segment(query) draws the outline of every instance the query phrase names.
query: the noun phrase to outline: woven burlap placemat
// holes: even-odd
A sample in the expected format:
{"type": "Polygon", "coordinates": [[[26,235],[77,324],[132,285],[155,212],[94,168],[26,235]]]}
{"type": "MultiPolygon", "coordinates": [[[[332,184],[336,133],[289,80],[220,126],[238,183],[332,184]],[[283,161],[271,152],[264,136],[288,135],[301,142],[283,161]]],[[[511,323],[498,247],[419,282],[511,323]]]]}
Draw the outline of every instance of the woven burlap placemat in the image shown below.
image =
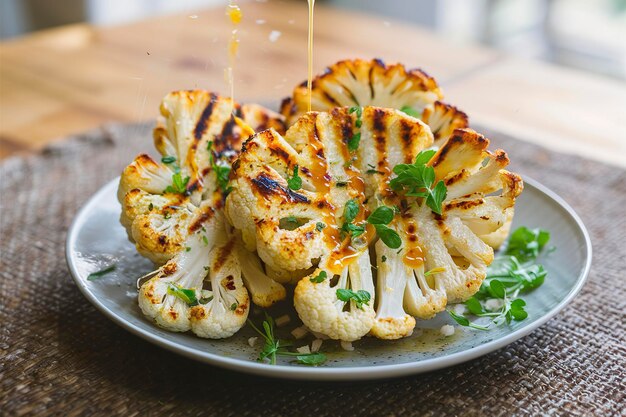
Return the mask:
{"type": "Polygon", "coordinates": [[[67,229],[77,211],[100,186],[120,173],[136,153],[151,148],[150,125],[111,126],[66,140],[36,156],[7,159],[0,163],[0,413],[4,416],[41,415],[75,416],[84,415],[216,415],[220,416],[297,415],[336,416],[340,415],[425,416],[595,415],[606,416],[623,414],[626,389],[625,299],[626,235],[626,171],[576,157],[559,154],[495,134],[491,137],[514,157],[514,169],[538,180],[564,197],[577,210],[590,231],[595,251],[590,279],[576,299],[562,313],[531,334],[505,348],[468,363],[415,377],[366,383],[308,383],[264,379],[218,369],[166,352],[121,329],[98,312],[77,290],[65,265],[64,248],[67,229]]]}

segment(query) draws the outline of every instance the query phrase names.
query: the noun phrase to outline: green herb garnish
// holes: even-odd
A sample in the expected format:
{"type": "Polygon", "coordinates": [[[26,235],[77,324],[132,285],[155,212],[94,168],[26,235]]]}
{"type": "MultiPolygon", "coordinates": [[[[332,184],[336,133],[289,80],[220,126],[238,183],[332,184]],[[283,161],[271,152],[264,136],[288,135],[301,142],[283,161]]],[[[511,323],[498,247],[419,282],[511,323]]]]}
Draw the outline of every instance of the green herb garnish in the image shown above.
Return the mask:
{"type": "Polygon", "coordinates": [[[172,176],[172,185],[168,186],[164,191],[166,193],[171,193],[184,194],[187,192],[186,187],[191,177],[187,176],[183,179],[180,172],[175,172],[172,176]]]}
{"type": "Polygon", "coordinates": [[[316,283],[320,283],[324,281],[327,277],[327,272],[325,271],[321,271],[317,276],[310,278],[310,282],[316,283]]]}
{"type": "Polygon", "coordinates": [[[317,222],[316,225],[316,229],[319,233],[320,232],[326,227],[326,224],[322,222],[317,222]]]}
{"type": "Polygon", "coordinates": [[[165,156],[161,158],[162,163],[166,164],[170,164],[176,162],[176,157],[172,156],[165,156]]]}
{"type": "Polygon", "coordinates": [[[347,201],[345,206],[343,214],[344,222],[341,228],[342,232],[350,234],[353,238],[359,236],[365,232],[365,227],[353,224],[359,212],[359,207],[358,203],[356,199],[352,199],[347,201]]]}
{"type": "Polygon", "coordinates": [[[369,292],[365,290],[354,291],[350,289],[338,289],[336,292],[337,298],[342,301],[347,302],[353,300],[356,304],[357,308],[363,309],[363,304],[368,305],[370,300],[371,300],[371,296],[369,292]]]}
{"type": "Polygon", "coordinates": [[[400,110],[406,114],[408,115],[419,119],[421,117],[421,113],[415,109],[410,106],[403,106],[400,110]]]}
{"type": "Polygon", "coordinates": [[[284,230],[294,230],[301,226],[301,225],[298,219],[294,216],[286,216],[288,217],[281,218],[279,221],[279,228],[283,229],[284,230]]]}
{"type": "Polygon", "coordinates": [[[293,169],[293,176],[287,179],[288,187],[292,190],[296,191],[302,188],[302,180],[300,176],[299,175],[299,168],[298,164],[296,164],[293,169]]]}
{"type": "MultiPolygon", "coordinates": [[[[350,152],[353,152],[357,150],[359,146],[361,138],[361,133],[356,131],[348,141],[347,145],[350,152]]],[[[360,129],[362,125],[362,111],[363,111],[362,107],[355,106],[349,108],[349,114],[356,113],[355,126],[360,129]]]]}
{"type": "Polygon", "coordinates": [[[195,290],[191,289],[183,288],[176,284],[170,283],[167,289],[167,294],[175,296],[185,302],[190,307],[198,305],[198,301],[195,290]]]}
{"type": "Polygon", "coordinates": [[[310,366],[315,366],[323,364],[326,360],[326,356],[320,352],[307,354],[303,354],[286,350],[286,348],[291,346],[291,343],[280,340],[276,338],[274,328],[274,321],[266,312],[266,318],[262,324],[263,331],[259,330],[251,320],[247,320],[250,325],[264,340],[264,345],[258,357],[257,361],[262,361],[267,358],[272,365],[276,365],[276,356],[288,356],[295,357],[298,363],[310,366]]]}
{"type": "Polygon", "coordinates": [[[488,268],[486,277],[477,293],[465,302],[465,306],[469,313],[477,317],[487,317],[492,320],[487,326],[473,324],[466,316],[457,314],[449,310],[449,313],[458,324],[482,330],[487,330],[494,326],[498,326],[509,323],[513,320],[518,321],[524,320],[529,315],[525,310],[526,302],[517,295],[533,290],[542,285],[547,274],[543,266],[535,262],[549,240],[550,234],[545,230],[520,227],[511,234],[507,247],[503,254],[498,256],[488,268]],[[491,311],[485,307],[485,301],[491,299],[501,300],[501,307],[496,311],[491,311]],[[518,257],[523,258],[522,262],[518,257]]]}
{"type": "Polygon", "coordinates": [[[117,265],[113,264],[103,269],[96,272],[91,273],[87,276],[87,280],[92,281],[97,279],[107,274],[112,272],[116,270],[116,266],[117,265]]]}
{"type": "Polygon", "coordinates": [[[393,249],[397,249],[401,246],[402,242],[400,237],[396,231],[387,226],[393,220],[395,213],[392,208],[383,205],[376,208],[370,215],[366,221],[374,226],[378,236],[387,246],[393,249]]]}
{"type": "Polygon", "coordinates": [[[442,214],[442,204],[446,197],[447,189],[443,181],[437,182],[433,188],[435,177],[435,172],[433,167],[426,165],[435,154],[435,150],[427,150],[419,153],[414,164],[401,164],[394,166],[393,172],[398,176],[390,181],[391,188],[395,191],[400,191],[404,190],[407,196],[421,197],[425,199],[427,205],[431,210],[437,214],[442,214]]]}
{"type": "Polygon", "coordinates": [[[207,144],[207,149],[209,153],[209,161],[212,169],[216,176],[216,181],[221,190],[227,195],[230,190],[228,185],[231,169],[231,167],[215,161],[214,153],[212,149],[213,145],[213,141],[209,141],[207,144]]]}

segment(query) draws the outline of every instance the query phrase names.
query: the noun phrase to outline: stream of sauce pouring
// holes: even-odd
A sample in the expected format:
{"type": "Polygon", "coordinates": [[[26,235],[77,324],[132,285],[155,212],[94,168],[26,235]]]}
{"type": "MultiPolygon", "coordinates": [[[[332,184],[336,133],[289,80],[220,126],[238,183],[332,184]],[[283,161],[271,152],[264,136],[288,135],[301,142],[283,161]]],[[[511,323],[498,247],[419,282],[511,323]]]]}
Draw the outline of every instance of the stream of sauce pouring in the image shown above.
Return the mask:
{"type": "Polygon", "coordinates": [[[231,36],[228,45],[228,66],[225,71],[225,79],[230,91],[230,96],[232,103],[234,113],[234,105],[235,101],[234,92],[234,72],[236,57],[238,52],[239,42],[237,27],[241,22],[243,15],[240,7],[231,0],[230,1],[226,9],[226,13],[232,25],[231,36]]]}
{"type": "Polygon", "coordinates": [[[307,81],[308,99],[308,112],[310,112],[312,108],[311,101],[312,103],[312,89],[313,67],[313,32],[314,10],[315,0],[308,0],[308,77],[307,81]]]}

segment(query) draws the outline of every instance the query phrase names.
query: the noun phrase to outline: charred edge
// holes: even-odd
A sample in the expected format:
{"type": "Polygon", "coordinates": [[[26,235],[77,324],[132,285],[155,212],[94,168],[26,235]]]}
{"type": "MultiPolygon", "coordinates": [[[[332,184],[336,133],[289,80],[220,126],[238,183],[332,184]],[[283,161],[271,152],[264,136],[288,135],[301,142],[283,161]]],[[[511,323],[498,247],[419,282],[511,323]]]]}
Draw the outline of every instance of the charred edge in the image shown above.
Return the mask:
{"type": "Polygon", "coordinates": [[[446,186],[448,186],[457,182],[464,178],[466,173],[466,170],[463,170],[451,177],[446,179],[444,182],[446,186]]]}
{"type": "MultiPolygon", "coordinates": [[[[258,131],[263,131],[269,128],[270,126],[270,117],[264,112],[260,112],[261,122],[257,125],[255,130],[258,131]]],[[[277,130],[279,130],[283,128],[283,124],[281,123],[280,122],[280,126],[276,126],[280,129],[277,130]]]]}
{"type": "Polygon", "coordinates": [[[461,144],[464,142],[463,137],[458,135],[454,135],[449,139],[439,151],[437,155],[435,155],[434,160],[431,165],[435,168],[437,166],[445,160],[446,156],[450,151],[457,144],[461,144]]]}
{"type": "Polygon", "coordinates": [[[373,128],[376,133],[382,133],[384,132],[386,127],[385,124],[385,120],[387,116],[387,114],[384,109],[376,108],[374,109],[373,120],[373,128]]]}
{"type": "MultiPolygon", "coordinates": [[[[368,76],[368,80],[370,92],[370,96],[372,100],[375,98],[374,82],[373,80],[374,66],[372,66],[369,71],[368,76]]],[[[374,62],[378,62],[382,63],[382,66],[384,69],[384,62],[383,64],[382,61],[375,59],[374,62]]]]}
{"type": "Polygon", "coordinates": [[[347,146],[348,142],[352,138],[353,134],[353,124],[352,117],[348,114],[336,108],[331,111],[331,115],[335,120],[339,120],[339,132],[337,132],[341,138],[342,143],[347,146]]]}
{"type": "Polygon", "coordinates": [[[141,154],[136,157],[134,162],[137,163],[139,163],[143,165],[146,164],[157,165],[157,163],[148,155],[144,153],[145,154],[141,154]]]}
{"type": "Polygon", "coordinates": [[[220,248],[215,262],[213,265],[213,269],[214,273],[217,273],[225,263],[230,256],[233,250],[235,239],[231,239],[226,245],[220,248]]]}
{"type": "Polygon", "coordinates": [[[192,183],[187,186],[186,193],[184,194],[189,195],[192,193],[196,190],[200,188],[201,185],[199,179],[195,179],[192,183]]]}
{"type": "Polygon", "coordinates": [[[214,213],[212,209],[208,209],[208,210],[201,213],[199,217],[193,221],[193,222],[189,227],[189,233],[193,233],[200,229],[205,222],[212,218],[212,217],[214,213]]]}
{"type": "Polygon", "coordinates": [[[240,136],[233,133],[236,123],[233,116],[231,116],[226,123],[224,123],[222,130],[219,134],[215,136],[214,140],[213,149],[219,158],[221,153],[227,150],[231,150],[233,148],[233,144],[239,142],[240,136]]]}
{"type": "Polygon", "coordinates": [[[339,105],[339,103],[325,90],[323,90],[322,93],[325,99],[331,103],[333,107],[338,107],[339,105]]]}
{"type": "Polygon", "coordinates": [[[289,154],[286,150],[279,146],[270,146],[269,149],[273,155],[277,157],[283,161],[286,165],[289,165],[290,159],[291,159],[289,154]]]}
{"type": "Polygon", "coordinates": [[[262,195],[266,197],[273,195],[282,195],[287,198],[288,201],[294,203],[309,203],[309,200],[304,196],[295,192],[290,189],[283,186],[276,181],[269,178],[263,174],[260,174],[259,176],[251,180],[257,191],[262,195]]]}
{"type": "Polygon", "coordinates": [[[296,111],[296,107],[295,102],[290,98],[292,97],[285,97],[282,101],[280,107],[280,113],[286,116],[290,116],[294,115],[296,111]]]}
{"type": "Polygon", "coordinates": [[[209,102],[203,111],[195,127],[194,132],[194,137],[196,140],[200,140],[204,134],[206,130],[208,122],[213,110],[217,96],[213,93],[211,93],[209,102]]]}
{"type": "Polygon", "coordinates": [[[505,151],[501,150],[497,150],[495,153],[495,158],[499,165],[504,165],[504,166],[508,165],[509,161],[509,159],[505,151]]]}
{"type": "Polygon", "coordinates": [[[405,158],[405,163],[409,164],[413,162],[413,155],[410,151],[410,147],[412,143],[412,138],[413,126],[415,125],[404,118],[400,118],[400,139],[401,137],[405,158]]]}
{"type": "Polygon", "coordinates": [[[167,242],[167,237],[164,235],[159,235],[158,240],[158,241],[161,246],[165,246],[167,242]]]}
{"type": "Polygon", "coordinates": [[[414,234],[416,232],[416,228],[415,224],[412,224],[412,223],[408,225],[407,229],[407,233],[414,234]]]}
{"type": "Polygon", "coordinates": [[[456,209],[467,210],[472,208],[483,204],[485,202],[481,199],[477,200],[473,200],[453,201],[445,204],[445,209],[448,210],[456,209]]]}
{"type": "Polygon", "coordinates": [[[234,283],[234,279],[232,275],[228,275],[222,282],[222,285],[227,289],[232,291],[237,289],[234,283]]]}
{"type": "Polygon", "coordinates": [[[177,271],[177,264],[173,262],[169,263],[168,263],[163,267],[162,272],[163,276],[169,276],[173,274],[177,271]]]}

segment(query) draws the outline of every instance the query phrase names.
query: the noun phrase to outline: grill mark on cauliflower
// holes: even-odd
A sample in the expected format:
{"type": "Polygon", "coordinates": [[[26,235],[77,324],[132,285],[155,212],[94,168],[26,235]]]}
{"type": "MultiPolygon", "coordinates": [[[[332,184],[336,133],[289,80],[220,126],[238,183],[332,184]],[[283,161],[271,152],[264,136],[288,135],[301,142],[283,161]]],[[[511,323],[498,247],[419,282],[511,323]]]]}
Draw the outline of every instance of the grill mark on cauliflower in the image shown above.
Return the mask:
{"type": "Polygon", "coordinates": [[[198,141],[202,138],[207,128],[210,117],[213,112],[213,110],[217,97],[214,93],[210,93],[210,99],[208,103],[203,111],[196,124],[193,132],[194,138],[198,141]]]}
{"type": "Polygon", "coordinates": [[[474,207],[484,204],[486,202],[482,199],[478,199],[474,200],[470,200],[452,201],[445,203],[445,210],[451,210],[455,209],[468,210],[474,207]]]}
{"type": "MultiPolygon", "coordinates": [[[[232,254],[235,242],[235,238],[229,240],[229,242],[224,246],[220,248],[212,269],[216,273],[220,271],[224,265],[225,262],[229,259],[232,254]]],[[[230,275],[231,280],[234,278],[230,275]]],[[[233,287],[228,289],[234,289],[233,287]]]]}
{"type": "Polygon", "coordinates": [[[251,182],[258,193],[267,198],[269,198],[274,195],[281,196],[286,199],[286,201],[293,203],[311,203],[306,196],[297,193],[265,175],[262,173],[255,178],[251,179],[251,182]]]}
{"type": "Polygon", "coordinates": [[[193,221],[189,227],[189,231],[192,233],[197,231],[202,228],[203,223],[207,222],[214,214],[214,210],[210,208],[209,209],[204,211],[193,221]]]}

